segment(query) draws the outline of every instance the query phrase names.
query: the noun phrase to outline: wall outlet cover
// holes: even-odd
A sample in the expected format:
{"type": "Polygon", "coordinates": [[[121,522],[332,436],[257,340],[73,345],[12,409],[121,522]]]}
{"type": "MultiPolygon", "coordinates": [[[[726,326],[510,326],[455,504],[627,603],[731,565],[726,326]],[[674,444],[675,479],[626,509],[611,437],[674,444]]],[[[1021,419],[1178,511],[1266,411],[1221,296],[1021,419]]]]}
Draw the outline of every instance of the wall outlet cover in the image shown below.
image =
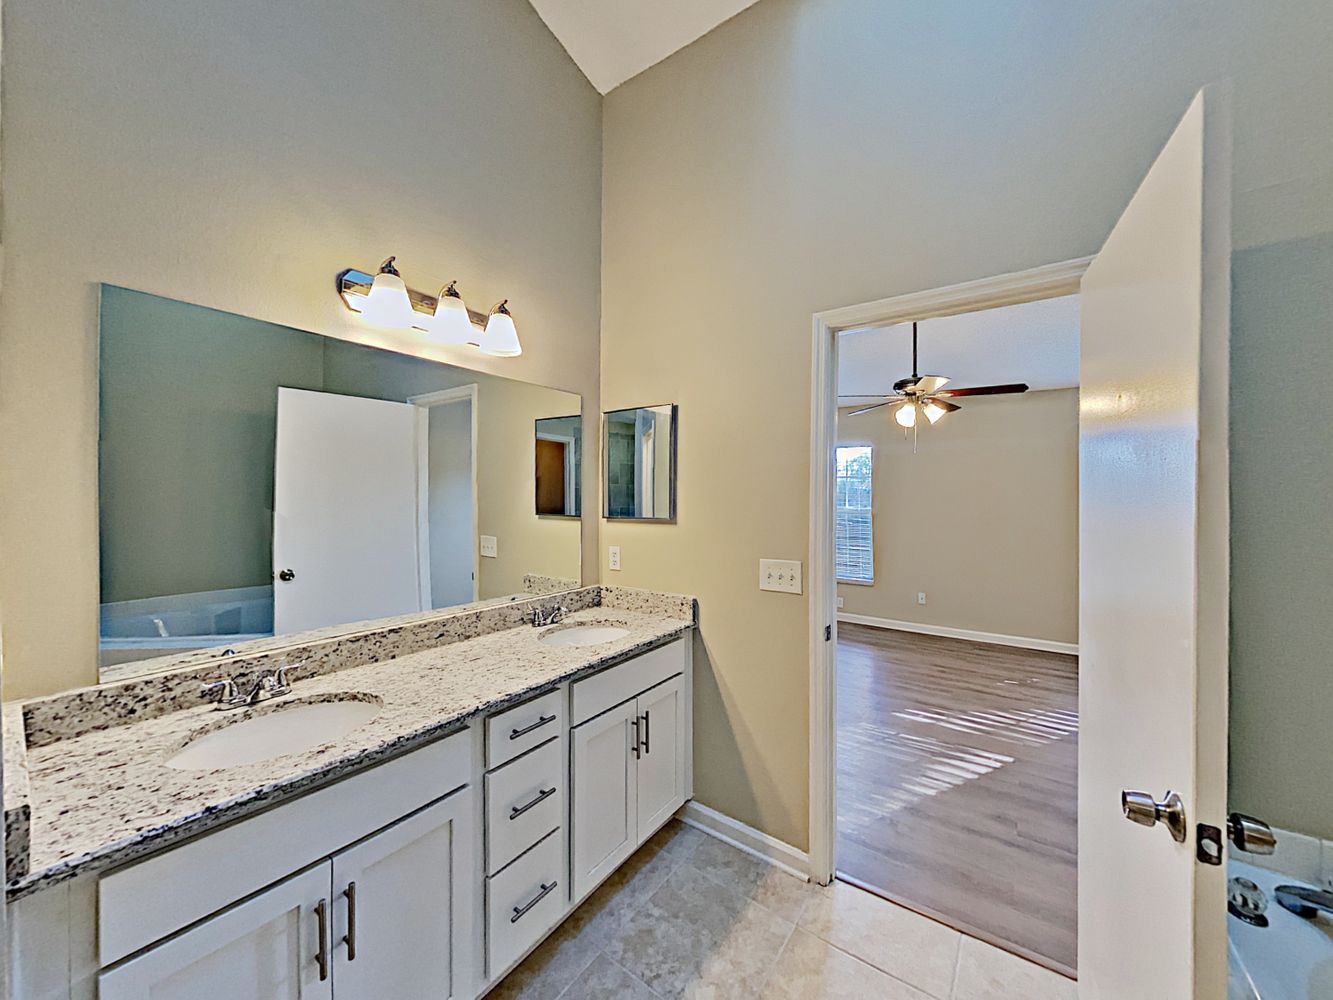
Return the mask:
{"type": "Polygon", "coordinates": [[[479,535],[480,549],[480,556],[485,557],[496,558],[498,555],[498,545],[496,536],[479,535]]]}
{"type": "Polygon", "coordinates": [[[795,594],[802,594],[802,563],[797,561],[761,559],[759,570],[759,586],[761,590],[795,594]]]}
{"type": "Polygon", "coordinates": [[[917,597],[917,604],[923,606],[927,604],[927,596],[926,592],[918,592],[917,597]]]}
{"type": "Polygon", "coordinates": [[[609,546],[608,551],[608,569],[618,572],[621,568],[621,554],[619,546],[609,546]]]}
{"type": "Polygon", "coordinates": [[[841,596],[837,597],[837,601],[836,605],[838,609],[842,609],[844,606],[844,600],[841,596]]]}

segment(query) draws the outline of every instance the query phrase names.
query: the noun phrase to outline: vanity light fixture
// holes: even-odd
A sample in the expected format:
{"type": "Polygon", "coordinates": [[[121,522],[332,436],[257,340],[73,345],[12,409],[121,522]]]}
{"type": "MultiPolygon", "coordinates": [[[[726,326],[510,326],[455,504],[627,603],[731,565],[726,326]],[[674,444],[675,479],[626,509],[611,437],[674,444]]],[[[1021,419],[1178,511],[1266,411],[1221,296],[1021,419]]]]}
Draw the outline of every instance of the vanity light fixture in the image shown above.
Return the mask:
{"type": "Polygon", "coordinates": [[[507,307],[507,300],[503,300],[493,308],[489,316],[478,346],[483,352],[502,357],[512,357],[521,355],[522,350],[512,315],[507,307]]]}
{"type": "Polygon", "coordinates": [[[467,308],[456,286],[456,282],[451,281],[439,294],[433,315],[433,319],[429,324],[427,330],[432,339],[444,344],[461,344],[474,343],[475,331],[467,308]]]}
{"type": "Polygon", "coordinates": [[[361,315],[370,323],[390,327],[410,327],[413,322],[413,310],[405,283],[394,265],[395,257],[391,256],[383,262],[360,309],[361,315]]]}
{"type": "Polygon", "coordinates": [[[504,299],[487,315],[466,307],[454,281],[442,288],[438,296],[430,296],[406,286],[394,264],[395,257],[388,257],[375,275],[353,268],[345,269],[336,276],[337,290],[346,307],[376,325],[401,329],[416,329],[438,344],[469,344],[488,354],[501,357],[515,357],[523,352],[513,318],[504,299]]]}

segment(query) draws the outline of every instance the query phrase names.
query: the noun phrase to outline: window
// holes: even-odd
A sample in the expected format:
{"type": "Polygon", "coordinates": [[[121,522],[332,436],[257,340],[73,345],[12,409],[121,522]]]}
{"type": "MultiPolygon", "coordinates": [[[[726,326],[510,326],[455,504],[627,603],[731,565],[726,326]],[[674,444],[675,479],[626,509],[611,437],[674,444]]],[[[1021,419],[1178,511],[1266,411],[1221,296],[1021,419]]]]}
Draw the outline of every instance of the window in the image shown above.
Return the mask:
{"type": "Polygon", "coordinates": [[[836,577],[840,582],[873,583],[872,447],[868,446],[838,446],[836,450],[836,516],[835,557],[836,577]]]}

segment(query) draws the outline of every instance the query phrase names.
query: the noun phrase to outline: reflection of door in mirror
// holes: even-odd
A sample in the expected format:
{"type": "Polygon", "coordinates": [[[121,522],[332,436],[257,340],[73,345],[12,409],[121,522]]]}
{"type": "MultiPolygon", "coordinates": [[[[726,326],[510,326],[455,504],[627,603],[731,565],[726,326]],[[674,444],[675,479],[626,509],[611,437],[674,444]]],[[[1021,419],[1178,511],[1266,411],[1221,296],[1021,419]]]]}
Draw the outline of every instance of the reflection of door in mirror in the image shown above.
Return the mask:
{"type": "Polygon", "coordinates": [[[474,443],[475,384],[412,398],[411,402],[426,409],[428,416],[427,446],[422,477],[425,484],[424,506],[426,511],[427,557],[424,566],[428,579],[423,589],[430,594],[430,607],[441,608],[477,601],[476,542],[476,477],[474,443]]]}
{"type": "Polygon", "coordinates": [[[412,404],[279,387],[274,480],[274,633],[280,635],[340,623],[397,615],[424,610],[418,570],[418,409],[412,404]]]}
{"type": "Polygon", "coordinates": [[[565,442],[539,438],[536,442],[536,484],[537,514],[565,514],[566,494],[566,457],[569,446],[565,442]]]}

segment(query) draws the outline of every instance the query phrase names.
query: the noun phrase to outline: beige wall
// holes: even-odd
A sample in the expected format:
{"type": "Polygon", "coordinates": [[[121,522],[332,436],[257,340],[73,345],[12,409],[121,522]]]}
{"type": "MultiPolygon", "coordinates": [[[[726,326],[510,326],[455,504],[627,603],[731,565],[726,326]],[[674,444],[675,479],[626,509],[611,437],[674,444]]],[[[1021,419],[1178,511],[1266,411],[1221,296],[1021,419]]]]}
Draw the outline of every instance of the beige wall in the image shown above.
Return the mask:
{"type": "Polygon", "coordinates": [[[893,423],[885,409],[853,417],[839,411],[838,443],[873,446],[874,585],[839,585],[843,613],[1076,644],[1078,627],[1078,390],[1066,389],[962,401],[965,409],[920,432],[914,453],[912,436],[893,423]],[[927,605],[917,605],[917,593],[927,593],[927,605]]]}
{"type": "MultiPolygon", "coordinates": [[[[806,598],[757,591],[759,557],[807,559],[810,319],[815,311],[1095,253],[1200,84],[1231,76],[1235,85],[1236,237],[1246,247],[1333,233],[1333,26],[1324,0],[1070,3],[1040,0],[1001,4],[928,4],[899,0],[765,0],[607,96],[604,111],[602,387],[604,408],[671,401],[680,403],[680,500],[677,526],[605,524],[604,540],[623,548],[619,582],[692,591],[702,600],[696,713],[699,799],[800,847],[807,845],[808,691],[806,598]]],[[[1301,569],[1312,591],[1289,605],[1280,596],[1289,586],[1275,561],[1236,543],[1234,592],[1265,592],[1272,616],[1238,606],[1233,670],[1244,685],[1273,684],[1292,700],[1306,687],[1329,697],[1297,706],[1300,719],[1333,714],[1324,650],[1333,645],[1329,615],[1300,612],[1333,599],[1328,573],[1301,569]]],[[[1234,754],[1268,756],[1265,773],[1280,776],[1281,790],[1262,796],[1272,822],[1333,835],[1333,784],[1309,781],[1311,755],[1333,756],[1333,728],[1311,724],[1300,734],[1239,714],[1234,754]]],[[[1236,529],[1263,517],[1318,546],[1304,557],[1327,569],[1328,550],[1297,481],[1328,495],[1333,459],[1305,435],[1308,475],[1236,484],[1236,529]]],[[[1306,366],[1296,341],[1238,303],[1236,379],[1257,386],[1283,385],[1306,366]]],[[[1239,429],[1235,438],[1237,476],[1272,470],[1253,453],[1265,445],[1239,429]]],[[[1280,427],[1265,413],[1265,436],[1320,428],[1299,415],[1280,427]]],[[[1260,798],[1246,771],[1232,796],[1238,808],[1260,798]]],[[[1331,316],[1316,311],[1326,335],[1331,316]]]]}
{"type": "MultiPolygon", "coordinates": [[[[525,343],[523,358],[486,361],[469,349],[436,349],[423,354],[581,393],[589,413],[598,412],[600,99],[525,0],[415,0],[376,7],[322,0],[129,2],[10,0],[4,4],[4,294],[0,304],[0,611],[5,618],[5,696],[28,696],[90,682],[95,678],[97,580],[96,415],[97,283],[105,281],[329,335],[402,347],[414,339],[372,336],[345,311],[333,291],[333,275],[345,266],[371,267],[394,252],[409,282],[425,287],[456,278],[472,306],[482,309],[508,295],[525,343]]],[[[582,537],[593,569],[597,522],[589,517],[582,537]]],[[[585,484],[597,484],[596,460],[587,462],[585,484]]],[[[586,455],[599,455],[591,420],[586,455]]]]}

